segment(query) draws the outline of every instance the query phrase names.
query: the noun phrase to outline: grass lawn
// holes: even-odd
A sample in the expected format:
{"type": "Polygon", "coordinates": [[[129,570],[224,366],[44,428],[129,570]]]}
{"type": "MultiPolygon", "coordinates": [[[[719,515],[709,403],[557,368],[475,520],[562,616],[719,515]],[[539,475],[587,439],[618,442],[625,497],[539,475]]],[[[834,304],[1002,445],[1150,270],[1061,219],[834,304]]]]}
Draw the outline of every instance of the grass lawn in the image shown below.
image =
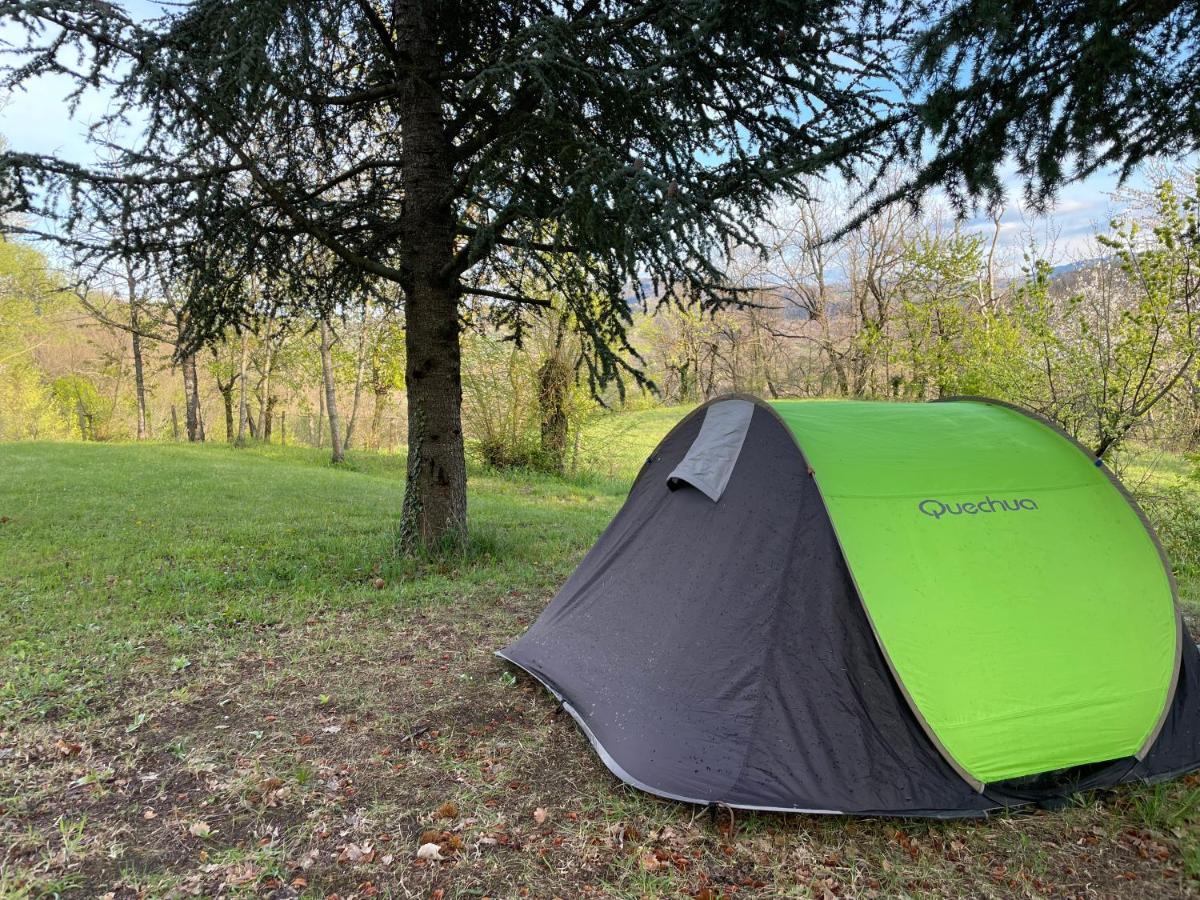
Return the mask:
{"type": "Polygon", "coordinates": [[[712,822],[702,810],[640,794],[613,778],[547,692],[491,655],[529,625],[615,512],[640,461],[683,411],[653,410],[599,421],[590,432],[584,462],[600,475],[565,480],[471,472],[472,544],[455,559],[406,563],[391,556],[392,527],[402,496],[403,458],[363,455],[334,470],[320,451],[225,446],[0,444],[0,824],[0,897],[49,896],[497,897],[1180,896],[1200,891],[1200,778],[1091,794],[1059,812],[1021,811],[984,821],[942,822],[742,814],[712,822]],[[417,859],[424,842],[439,843],[443,861],[417,859]]]}

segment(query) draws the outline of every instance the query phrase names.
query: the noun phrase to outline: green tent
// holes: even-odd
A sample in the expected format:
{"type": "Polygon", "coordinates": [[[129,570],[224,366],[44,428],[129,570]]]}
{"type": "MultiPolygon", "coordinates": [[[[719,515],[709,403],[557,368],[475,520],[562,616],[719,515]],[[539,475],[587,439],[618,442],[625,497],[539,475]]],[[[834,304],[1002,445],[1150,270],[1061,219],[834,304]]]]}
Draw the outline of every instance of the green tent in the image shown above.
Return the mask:
{"type": "Polygon", "coordinates": [[[629,783],[670,798],[771,810],[958,815],[1063,796],[1075,789],[1172,776],[1200,765],[1200,658],[1181,621],[1169,565],[1143,513],[1104,464],[1056,427],[1032,413],[995,401],[966,398],[945,402],[777,401],[737,396],[713,400],[684,419],[649,457],[620,513],[536,624],[501,655],[534,674],[563,700],[611,769],[629,783]]]}

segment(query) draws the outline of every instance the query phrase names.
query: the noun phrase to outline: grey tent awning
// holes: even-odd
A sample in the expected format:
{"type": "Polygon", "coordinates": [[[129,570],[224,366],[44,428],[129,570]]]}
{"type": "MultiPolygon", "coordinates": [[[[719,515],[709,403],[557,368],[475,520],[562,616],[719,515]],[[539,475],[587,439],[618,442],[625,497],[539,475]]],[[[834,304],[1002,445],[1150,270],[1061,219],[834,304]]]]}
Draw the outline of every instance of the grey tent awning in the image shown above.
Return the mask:
{"type": "Polygon", "coordinates": [[[667,487],[674,491],[684,484],[694,487],[715,502],[719,500],[728,483],[740,453],[753,414],[754,404],[746,400],[732,399],[714,403],[707,407],[699,433],[684,458],[668,476],[667,487]]]}

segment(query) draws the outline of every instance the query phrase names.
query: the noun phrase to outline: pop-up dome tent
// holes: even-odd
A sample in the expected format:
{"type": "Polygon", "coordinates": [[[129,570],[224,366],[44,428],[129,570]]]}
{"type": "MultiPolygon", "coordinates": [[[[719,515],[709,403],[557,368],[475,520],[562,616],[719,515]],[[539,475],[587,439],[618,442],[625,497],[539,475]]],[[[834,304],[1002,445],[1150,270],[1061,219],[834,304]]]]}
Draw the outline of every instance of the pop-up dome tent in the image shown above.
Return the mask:
{"type": "Polygon", "coordinates": [[[970,399],[933,403],[775,402],[737,396],[708,403],[687,417],[661,442],[640,471],[626,503],[567,583],[525,635],[498,654],[530,672],[563,701],[610,770],[631,785],[667,798],[762,810],[954,816],[1063,797],[1072,790],[1169,777],[1200,765],[1200,658],[1180,619],[1170,567],[1148,523],[1111,473],[1086,450],[1036,416],[998,402],[970,399]]]}

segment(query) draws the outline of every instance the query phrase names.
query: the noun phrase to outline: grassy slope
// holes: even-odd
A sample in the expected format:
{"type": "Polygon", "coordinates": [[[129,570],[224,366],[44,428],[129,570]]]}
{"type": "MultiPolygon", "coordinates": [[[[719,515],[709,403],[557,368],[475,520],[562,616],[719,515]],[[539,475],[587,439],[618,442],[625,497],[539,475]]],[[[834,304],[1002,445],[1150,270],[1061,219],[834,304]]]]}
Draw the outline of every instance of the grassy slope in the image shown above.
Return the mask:
{"type": "Polygon", "coordinates": [[[0,610],[0,622],[17,640],[57,650],[62,640],[94,650],[114,638],[137,640],[160,634],[187,643],[183,633],[207,628],[298,621],[316,612],[368,606],[383,610],[410,602],[446,601],[511,584],[545,587],[555,582],[592,540],[620,502],[620,489],[609,485],[575,487],[548,479],[475,476],[472,480],[473,544],[461,559],[435,566],[405,564],[392,557],[390,524],[401,506],[403,459],[364,458],[339,471],[325,464],[325,453],[305,450],[238,451],[224,446],[107,446],[76,444],[24,444],[0,447],[6,487],[0,489],[0,515],[8,516],[0,555],[0,582],[9,601],[0,610]],[[378,576],[386,582],[381,591],[372,586],[378,576]]]}
{"type": "Polygon", "coordinates": [[[497,896],[576,896],[593,887],[604,896],[801,896],[835,894],[1180,895],[1200,876],[1200,783],[1195,778],[1090,797],[1055,815],[1019,813],[986,823],[879,822],[747,815],[715,829],[689,807],[655,800],[618,784],[592,755],[585,740],[538,687],[500,667],[489,651],[526,627],[619,506],[629,477],[682,410],[654,410],[596,423],[587,443],[606,477],[566,481],[472,473],[472,546],[450,561],[405,563],[390,555],[390,528],[402,491],[402,458],[365,456],[332,470],[319,450],[174,446],[0,445],[0,629],[12,640],[0,659],[0,896],[59,890],[81,893],[261,893],[282,887],[310,895],[497,896]],[[453,861],[430,865],[413,860],[421,836],[438,841],[453,861]]]}

